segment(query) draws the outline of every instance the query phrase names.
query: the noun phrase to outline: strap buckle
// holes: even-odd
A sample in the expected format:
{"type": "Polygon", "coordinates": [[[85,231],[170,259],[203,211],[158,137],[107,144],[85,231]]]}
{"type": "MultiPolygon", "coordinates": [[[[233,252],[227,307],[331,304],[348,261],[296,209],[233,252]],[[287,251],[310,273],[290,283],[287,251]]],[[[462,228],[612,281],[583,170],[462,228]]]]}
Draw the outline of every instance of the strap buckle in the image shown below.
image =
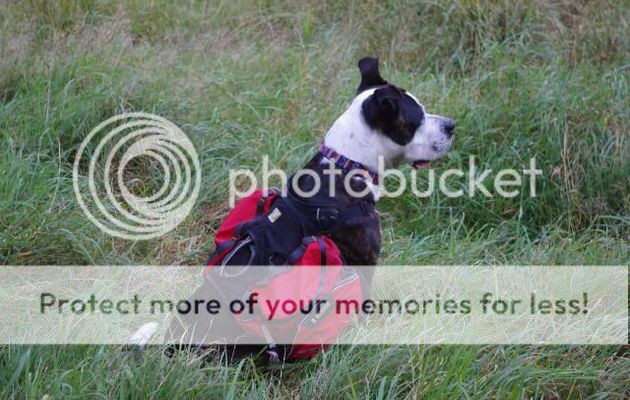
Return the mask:
{"type": "Polygon", "coordinates": [[[339,210],[335,208],[319,208],[318,206],[316,213],[316,219],[320,229],[324,232],[328,231],[336,222],[339,214],[339,210]]]}

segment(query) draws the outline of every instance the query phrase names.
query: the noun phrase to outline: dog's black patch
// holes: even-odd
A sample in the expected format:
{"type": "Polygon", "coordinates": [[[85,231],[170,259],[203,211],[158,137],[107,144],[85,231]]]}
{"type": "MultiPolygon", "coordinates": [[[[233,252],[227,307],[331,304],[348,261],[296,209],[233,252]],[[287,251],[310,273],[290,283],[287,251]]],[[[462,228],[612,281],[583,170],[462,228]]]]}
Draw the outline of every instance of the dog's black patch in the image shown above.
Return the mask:
{"type": "Polygon", "coordinates": [[[385,87],[378,89],[368,98],[363,103],[362,108],[362,112],[366,122],[373,129],[378,130],[389,137],[394,142],[402,146],[406,145],[412,140],[415,133],[423,121],[424,117],[424,113],[421,106],[401,89],[390,84],[385,87]]]}
{"type": "Polygon", "coordinates": [[[379,131],[391,138],[391,140],[400,145],[406,145],[412,140],[414,135],[424,118],[424,113],[421,106],[401,89],[389,83],[381,77],[378,67],[378,59],[373,57],[365,57],[359,61],[358,66],[361,73],[361,81],[357,92],[360,93],[370,88],[379,87],[362,105],[363,116],[370,127],[379,131]]]}
{"type": "Polygon", "coordinates": [[[358,64],[359,69],[361,73],[361,81],[357,91],[357,94],[362,92],[368,89],[379,86],[387,85],[387,81],[384,80],[380,75],[378,68],[378,59],[371,57],[365,57],[360,60],[358,64]]]}

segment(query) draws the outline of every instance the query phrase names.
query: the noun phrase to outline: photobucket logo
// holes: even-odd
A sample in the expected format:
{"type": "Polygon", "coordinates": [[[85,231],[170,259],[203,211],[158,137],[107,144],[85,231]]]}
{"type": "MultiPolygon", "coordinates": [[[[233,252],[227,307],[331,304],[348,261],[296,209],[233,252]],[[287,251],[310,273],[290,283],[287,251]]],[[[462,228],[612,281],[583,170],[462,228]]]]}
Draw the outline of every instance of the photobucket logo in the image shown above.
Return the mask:
{"type": "Polygon", "coordinates": [[[192,209],[198,196],[201,180],[201,172],[197,153],[190,139],[173,123],[159,116],[146,113],[125,113],[113,117],[103,122],[91,131],[79,147],[73,167],[73,184],[77,201],[90,221],[110,235],[131,240],[144,240],[158,237],[170,231],[183,221],[192,209]],[[87,173],[87,189],[79,172],[88,160],[87,173]]]}
{"type": "MultiPolygon", "coordinates": [[[[422,174],[426,173],[426,183],[420,184],[419,170],[413,169],[409,175],[397,169],[385,168],[384,158],[379,157],[377,172],[381,179],[378,187],[367,185],[361,191],[357,191],[351,183],[353,179],[363,179],[362,171],[354,170],[345,173],[330,162],[320,173],[310,169],[302,169],[297,171],[290,183],[287,175],[283,170],[270,168],[269,157],[265,155],[262,160],[262,190],[270,189],[270,183],[272,179],[279,181],[285,195],[289,184],[292,190],[303,198],[309,198],[323,190],[331,197],[335,197],[337,188],[335,181],[342,179],[344,191],[355,197],[365,196],[368,192],[377,189],[379,197],[397,197],[409,190],[417,197],[422,198],[431,197],[437,190],[444,196],[453,198],[465,196],[474,197],[480,194],[486,197],[499,197],[512,198],[521,195],[536,197],[536,177],[542,175],[542,170],[537,168],[536,159],[531,158],[527,167],[520,169],[502,169],[495,172],[491,169],[480,169],[474,156],[469,157],[467,169],[455,168],[444,170],[438,175],[435,169],[424,169],[422,174]],[[298,184],[300,176],[310,176],[314,185],[307,191],[303,190],[298,184]],[[328,176],[328,187],[324,187],[323,176],[328,176]],[[395,182],[385,186],[385,181],[393,177],[395,182]]],[[[237,200],[250,194],[257,188],[259,182],[255,174],[249,169],[230,170],[229,179],[229,197],[230,207],[234,206],[237,200]]]]}

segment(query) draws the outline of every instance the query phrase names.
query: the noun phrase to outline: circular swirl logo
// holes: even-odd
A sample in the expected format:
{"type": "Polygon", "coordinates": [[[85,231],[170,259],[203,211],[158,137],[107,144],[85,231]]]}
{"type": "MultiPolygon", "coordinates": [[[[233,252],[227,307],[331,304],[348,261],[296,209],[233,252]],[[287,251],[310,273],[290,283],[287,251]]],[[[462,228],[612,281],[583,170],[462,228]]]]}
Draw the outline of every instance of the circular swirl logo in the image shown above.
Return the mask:
{"type": "Polygon", "coordinates": [[[73,165],[73,183],[75,195],[82,209],[91,222],[110,235],[131,240],[145,240],[158,237],[170,231],[183,221],[191,211],[197,199],[201,182],[200,167],[197,153],[191,141],[175,124],[159,116],[146,113],[125,113],[110,118],[93,129],[80,145],[73,165]]]}

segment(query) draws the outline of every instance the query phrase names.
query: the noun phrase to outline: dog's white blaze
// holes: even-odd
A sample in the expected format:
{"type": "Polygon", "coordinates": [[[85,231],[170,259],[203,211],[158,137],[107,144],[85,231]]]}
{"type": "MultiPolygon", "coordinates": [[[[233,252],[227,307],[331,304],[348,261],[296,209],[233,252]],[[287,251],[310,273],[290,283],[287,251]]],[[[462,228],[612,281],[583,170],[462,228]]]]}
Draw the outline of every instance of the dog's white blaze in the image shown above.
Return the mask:
{"type": "Polygon", "coordinates": [[[444,131],[442,123],[443,117],[436,115],[425,113],[425,119],[416,132],[413,139],[408,145],[404,146],[404,158],[408,161],[412,162],[418,160],[425,160],[429,161],[438,159],[445,155],[452,145],[452,137],[449,137],[444,131]]]}

